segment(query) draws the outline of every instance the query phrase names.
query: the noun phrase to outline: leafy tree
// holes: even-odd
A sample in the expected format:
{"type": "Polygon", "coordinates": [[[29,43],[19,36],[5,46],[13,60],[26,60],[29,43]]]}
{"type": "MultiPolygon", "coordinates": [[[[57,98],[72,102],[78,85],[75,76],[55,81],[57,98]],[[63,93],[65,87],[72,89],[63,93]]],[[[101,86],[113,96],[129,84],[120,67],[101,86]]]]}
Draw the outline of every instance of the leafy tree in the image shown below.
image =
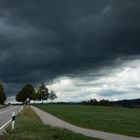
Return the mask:
{"type": "Polygon", "coordinates": [[[37,100],[41,100],[39,98],[39,96],[38,92],[34,92],[36,93],[33,93],[31,99],[35,101],[37,100]]]}
{"type": "Polygon", "coordinates": [[[94,104],[95,105],[99,102],[95,99],[90,99],[89,102],[89,104],[94,104]]]}
{"type": "Polygon", "coordinates": [[[46,84],[42,83],[37,92],[38,96],[37,94],[37,99],[41,101],[41,99],[43,104],[43,101],[48,99],[49,98],[49,94],[48,89],[45,85],[46,84]]]}
{"type": "Polygon", "coordinates": [[[24,103],[27,98],[32,99],[33,94],[35,93],[34,88],[31,84],[26,84],[23,88],[16,96],[16,101],[21,102],[23,102],[24,103]]]}
{"type": "Polygon", "coordinates": [[[4,88],[3,81],[0,80],[0,104],[2,104],[3,105],[6,99],[6,94],[5,96],[4,88]]]}
{"type": "Polygon", "coordinates": [[[106,105],[110,105],[112,103],[108,100],[103,100],[105,99],[101,100],[100,100],[99,104],[105,106],[106,105]]]}
{"type": "Polygon", "coordinates": [[[54,91],[52,89],[49,96],[49,98],[51,101],[51,103],[54,99],[58,98],[57,97],[54,91]]]}

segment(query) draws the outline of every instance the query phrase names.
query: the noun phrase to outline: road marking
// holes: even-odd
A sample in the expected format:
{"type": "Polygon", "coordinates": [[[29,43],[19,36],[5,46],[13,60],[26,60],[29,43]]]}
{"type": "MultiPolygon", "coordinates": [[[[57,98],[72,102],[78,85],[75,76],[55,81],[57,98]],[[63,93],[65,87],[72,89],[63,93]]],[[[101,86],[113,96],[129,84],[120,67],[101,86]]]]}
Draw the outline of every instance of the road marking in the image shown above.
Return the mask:
{"type": "Polygon", "coordinates": [[[22,111],[23,107],[24,106],[22,106],[18,113],[20,113],[22,111]]]}
{"type": "MultiPolygon", "coordinates": [[[[3,126],[0,127],[0,131],[13,120],[11,118],[10,120],[6,122],[3,126]]],[[[19,109],[18,113],[15,114],[17,114],[23,109],[23,105],[20,110],[19,109]]],[[[16,106],[12,108],[8,110],[7,111],[8,111],[12,109],[18,107],[16,106]]],[[[1,113],[6,111],[1,111],[3,112],[0,112],[1,113]]]]}
{"type": "Polygon", "coordinates": [[[9,121],[5,123],[1,128],[0,126],[0,130],[2,130],[6,125],[12,121],[12,119],[9,120],[9,121]]]}
{"type": "Polygon", "coordinates": [[[5,113],[3,112],[7,112],[17,107],[18,106],[15,106],[7,110],[1,111],[0,114],[5,113]]]}

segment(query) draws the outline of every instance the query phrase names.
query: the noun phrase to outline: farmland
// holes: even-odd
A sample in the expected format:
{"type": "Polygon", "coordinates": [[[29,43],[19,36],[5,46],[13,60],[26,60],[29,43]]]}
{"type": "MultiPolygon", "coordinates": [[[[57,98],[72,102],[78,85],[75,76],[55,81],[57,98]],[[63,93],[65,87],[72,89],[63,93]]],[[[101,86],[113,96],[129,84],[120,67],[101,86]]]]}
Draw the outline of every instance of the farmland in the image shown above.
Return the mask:
{"type": "Polygon", "coordinates": [[[93,129],[100,130],[108,132],[116,133],[120,134],[133,136],[140,137],[140,111],[139,109],[135,109],[116,107],[110,107],[96,106],[76,105],[54,105],[49,104],[47,105],[35,105],[39,108],[56,116],[61,119],[81,127],[93,129]]]}

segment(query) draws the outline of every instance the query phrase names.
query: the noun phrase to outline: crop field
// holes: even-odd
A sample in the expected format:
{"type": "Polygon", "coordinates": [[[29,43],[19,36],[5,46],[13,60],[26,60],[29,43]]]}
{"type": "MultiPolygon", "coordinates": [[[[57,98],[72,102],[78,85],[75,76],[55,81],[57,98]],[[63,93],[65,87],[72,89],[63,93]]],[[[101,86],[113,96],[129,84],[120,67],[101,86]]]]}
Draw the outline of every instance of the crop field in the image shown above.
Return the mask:
{"type": "Polygon", "coordinates": [[[136,109],[117,107],[112,107],[96,106],[76,105],[63,105],[49,104],[45,105],[37,105],[35,106],[56,116],[61,119],[81,127],[93,129],[100,130],[108,132],[116,133],[120,134],[133,136],[140,137],[140,109],[136,109]]]}

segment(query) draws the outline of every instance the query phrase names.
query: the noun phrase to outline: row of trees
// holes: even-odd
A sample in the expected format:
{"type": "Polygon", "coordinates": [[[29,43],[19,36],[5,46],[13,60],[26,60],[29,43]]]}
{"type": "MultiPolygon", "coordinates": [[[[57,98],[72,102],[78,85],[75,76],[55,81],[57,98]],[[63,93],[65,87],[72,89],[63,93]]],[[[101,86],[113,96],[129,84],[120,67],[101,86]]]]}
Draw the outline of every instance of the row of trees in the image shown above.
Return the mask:
{"type": "Polygon", "coordinates": [[[6,97],[4,89],[4,85],[2,80],[0,80],[0,104],[2,104],[3,105],[6,99],[6,97]]]}
{"type": "Polygon", "coordinates": [[[89,105],[98,105],[109,106],[113,105],[113,102],[112,101],[101,99],[103,100],[98,101],[95,99],[89,99],[91,100],[83,101],[82,100],[82,104],[89,105]]]}
{"type": "Polygon", "coordinates": [[[57,97],[54,91],[52,90],[49,92],[48,88],[46,87],[44,83],[43,83],[39,86],[40,87],[36,89],[30,84],[26,84],[23,88],[16,96],[16,101],[21,102],[23,102],[24,103],[28,97],[30,100],[38,101],[36,100],[41,101],[42,101],[42,104],[44,100],[46,100],[50,99],[52,101],[57,98],[57,97]]]}
{"type": "Polygon", "coordinates": [[[85,105],[94,105],[107,106],[111,106],[122,107],[120,106],[124,107],[139,108],[140,108],[140,99],[138,99],[124,100],[115,101],[103,100],[105,99],[98,101],[95,99],[91,99],[89,100],[80,102],[85,105]]]}

